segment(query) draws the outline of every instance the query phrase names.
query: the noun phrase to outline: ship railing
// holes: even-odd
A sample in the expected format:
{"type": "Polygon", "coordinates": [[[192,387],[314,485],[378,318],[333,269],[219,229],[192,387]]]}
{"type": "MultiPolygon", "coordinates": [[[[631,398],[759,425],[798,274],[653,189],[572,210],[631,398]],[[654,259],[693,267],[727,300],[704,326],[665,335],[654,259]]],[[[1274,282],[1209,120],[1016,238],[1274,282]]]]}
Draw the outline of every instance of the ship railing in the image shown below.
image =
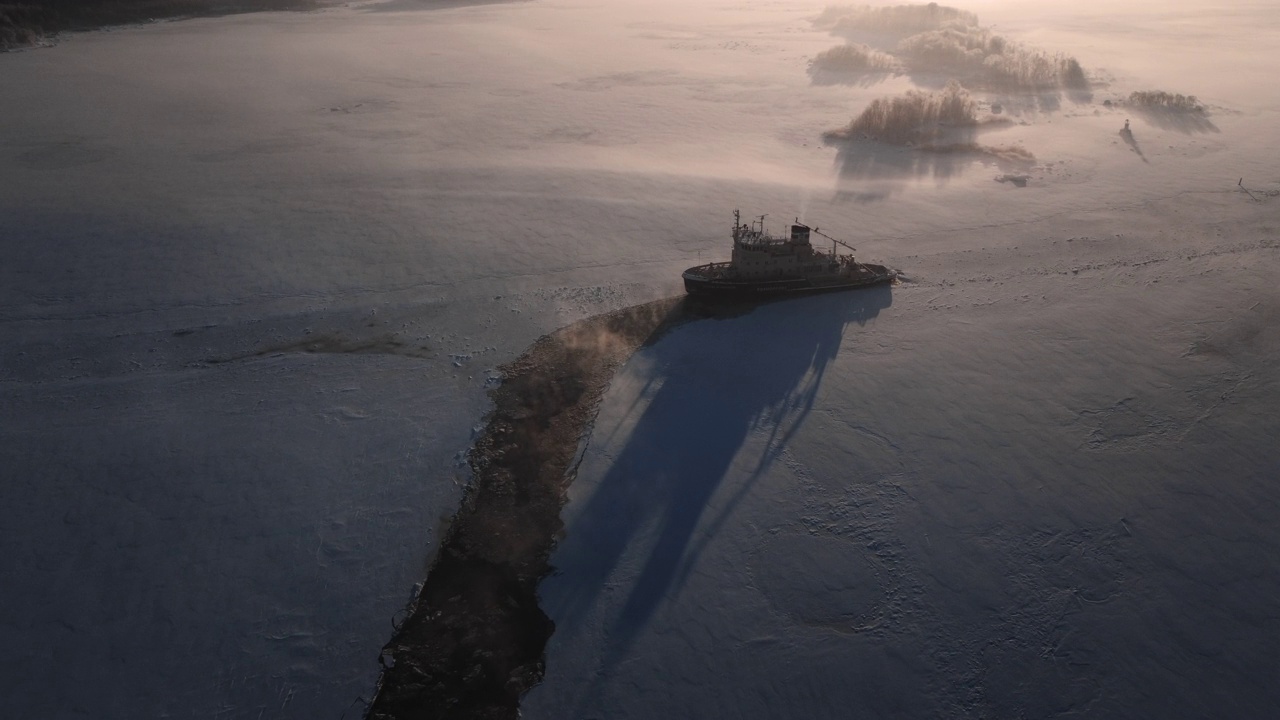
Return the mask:
{"type": "Polygon", "coordinates": [[[691,269],[687,272],[711,279],[722,277],[729,274],[733,266],[733,262],[722,262],[718,263],[712,263],[696,267],[691,269]]]}

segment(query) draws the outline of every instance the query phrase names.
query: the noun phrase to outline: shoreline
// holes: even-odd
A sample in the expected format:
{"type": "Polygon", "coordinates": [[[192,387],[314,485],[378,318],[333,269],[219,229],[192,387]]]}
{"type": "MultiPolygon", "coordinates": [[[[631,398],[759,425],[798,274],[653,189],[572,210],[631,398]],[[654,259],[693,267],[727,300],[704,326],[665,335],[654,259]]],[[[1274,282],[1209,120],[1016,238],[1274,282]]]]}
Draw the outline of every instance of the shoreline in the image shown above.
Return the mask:
{"type": "Polygon", "coordinates": [[[333,3],[328,0],[136,0],[104,4],[91,0],[57,4],[44,0],[0,5],[0,53],[54,45],[61,33],[94,31],[112,27],[144,24],[164,20],[175,20],[270,11],[310,11],[320,9],[333,3]]]}

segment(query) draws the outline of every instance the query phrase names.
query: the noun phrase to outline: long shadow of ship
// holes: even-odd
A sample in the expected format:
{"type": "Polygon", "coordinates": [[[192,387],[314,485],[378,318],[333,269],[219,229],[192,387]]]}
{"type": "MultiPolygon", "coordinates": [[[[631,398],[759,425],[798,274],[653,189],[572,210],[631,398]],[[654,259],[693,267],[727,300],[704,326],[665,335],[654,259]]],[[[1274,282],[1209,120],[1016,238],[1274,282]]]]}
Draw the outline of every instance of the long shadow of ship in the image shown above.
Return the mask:
{"type": "MultiPolygon", "coordinates": [[[[606,627],[611,646],[606,653],[606,665],[618,662],[665,598],[678,591],[701,546],[695,539],[713,532],[785,447],[790,436],[805,420],[830,362],[837,356],[848,324],[867,322],[892,303],[891,288],[883,286],[847,293],[808,297],[757,306],[754,310],[710,312],[721,321],[689,326],[651,347],[647,354],[654,370],[641,397],[650,399],[597,487],[571,521],[554,559],[560,573],[542,587],[543,605],[557,622],[557,633],[573,634],[582,624],[623,562],[632,562],[638,545],[644,545],[639,568],[621,610],[606,627]],[[751,470],[730,472],[744,463],[738,457],[749,434],[762,432],[767,438],[762,457],[745,459],[751,470]],[[717,516],[705,519],[709,499],[728,484],[734,492],[726,501],[717,500],[717,516]]],[[[610,439],[601,439],[607,453],[610,439]]]]}

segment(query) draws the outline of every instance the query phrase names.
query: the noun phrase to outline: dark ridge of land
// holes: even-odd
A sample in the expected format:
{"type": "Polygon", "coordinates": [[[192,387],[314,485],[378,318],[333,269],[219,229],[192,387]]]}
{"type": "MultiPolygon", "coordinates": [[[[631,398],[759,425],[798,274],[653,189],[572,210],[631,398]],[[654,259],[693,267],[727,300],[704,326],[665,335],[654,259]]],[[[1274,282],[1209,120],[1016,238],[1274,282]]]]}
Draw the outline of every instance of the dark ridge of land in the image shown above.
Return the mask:
{"type": "Polygon", "coordinates": [[[60,32],[90,30],[109,26],[183,17],[205,17],[257,11],[310,10],[323,6],[325,0],[28,0],[17,2],[0,2],[0,52],[47,42],[60,32]]]}
{"type": "MultiPolygon", "coordinates": [[[[272,355],[288,353],[323,354],[382,354],[421,358],[429,358],[434,356],[430,346],[406,342],[396,333],[362,337],[349,337],[340,333],[321,333],[301,340],[272,345],[255,351],[224,357],[207,358],[204,362],[213,365],[272,355]]],[[[180,336],[191,334],[192,330],[178,330],[174,334],[180,336]]]]}
{"type": "Polygon", "coordinates": [[[468,459],[474,476],[423,586],[406,619],[382,652],[383,674],[366,716],[369,720],[517,718],[519,699],[543,677],[546,645],[555,625],[538,605],[537,585],[551,571],[550,556],[563,527],[560,513],[575,473],[573,463],[614,371],[639,348],[693,317],[683,297],[640,305],[585,320],[541,338],[519,358],[503,368],[504,382],[490,393],[495,406],[468,459]]]}

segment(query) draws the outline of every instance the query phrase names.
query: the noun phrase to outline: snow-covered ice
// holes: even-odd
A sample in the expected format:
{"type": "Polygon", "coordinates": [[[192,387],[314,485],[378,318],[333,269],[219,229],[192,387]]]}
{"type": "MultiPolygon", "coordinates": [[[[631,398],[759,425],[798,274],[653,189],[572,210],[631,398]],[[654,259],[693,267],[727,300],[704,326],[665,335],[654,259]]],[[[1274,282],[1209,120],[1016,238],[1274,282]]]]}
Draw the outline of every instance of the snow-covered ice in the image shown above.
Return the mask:
{"type": "Polygon", "coordinates": [[[1277,354],[1280,91],[1269,76],[1280,27],[1270,3],[1087,3],[1052,7],[993,0],[963,4],[1010,38],[1076,57],[1097,82],[1089,103],[1027,104],[991,97],[1015,122],[982,138],[1034,153],[1024,187],[994,180],[1008,171],[959,156],[844,154],[820,140],[874,99],[914,87],[906,75],[869,85],[811,84],[806,61],[843,40],[811,24],[822,3],[542,2],[445,7],[396,0],[309,13],[230,16],[74,35],[54,47],[0,57],[0,664],[6,717],[350,717],[372,690],[378,656],[468,478],[459,462],[484,416],[492,371],[545,332],[592,314],[680,292],[679,270],[724,256],[730,210],[802,217],[910,278],[889,290],[799,300],[682,326],[630,362],[604,401],[566,512],[568,527],[542,595],[555,622],[545,684],[526,697],[527,717],[1018,715],[1266,716],[1276,705],[1277,627],[1277,354]],[[1102,103],[1153,89],[1197,95],[1210,109],[1207,125],[1178,126],[1102,103]]]}
{"type": "MultiPolygon", "coordinates": [[[[523,704],[527,717],[832,717],[945,716],[1048,717],[1062,714],[1266,717],[1275,704],[1277,574],[1270,560],[1280,548],[1276,526],[1280,379],[1271,360],[1278,350],[1275,243],[1214,241],[1222,254],[1197,254],[1186,230],[1171,238],[1143,210],[1116,215],[1127,237],[1055,237],[1044,223],[1018,225],[1020,249],[945,252],[909,263],[923,279],[878,295],[825,296],[766,306],[745,317],[685,326],[636,356],[606,398],[569,504],[567,531],[541,595],[558,628],[550,643],[547,679],[523,704]]],[[[1221,202],[1153,206],[1190,226],[1222,214],[1221,202]]]]}

